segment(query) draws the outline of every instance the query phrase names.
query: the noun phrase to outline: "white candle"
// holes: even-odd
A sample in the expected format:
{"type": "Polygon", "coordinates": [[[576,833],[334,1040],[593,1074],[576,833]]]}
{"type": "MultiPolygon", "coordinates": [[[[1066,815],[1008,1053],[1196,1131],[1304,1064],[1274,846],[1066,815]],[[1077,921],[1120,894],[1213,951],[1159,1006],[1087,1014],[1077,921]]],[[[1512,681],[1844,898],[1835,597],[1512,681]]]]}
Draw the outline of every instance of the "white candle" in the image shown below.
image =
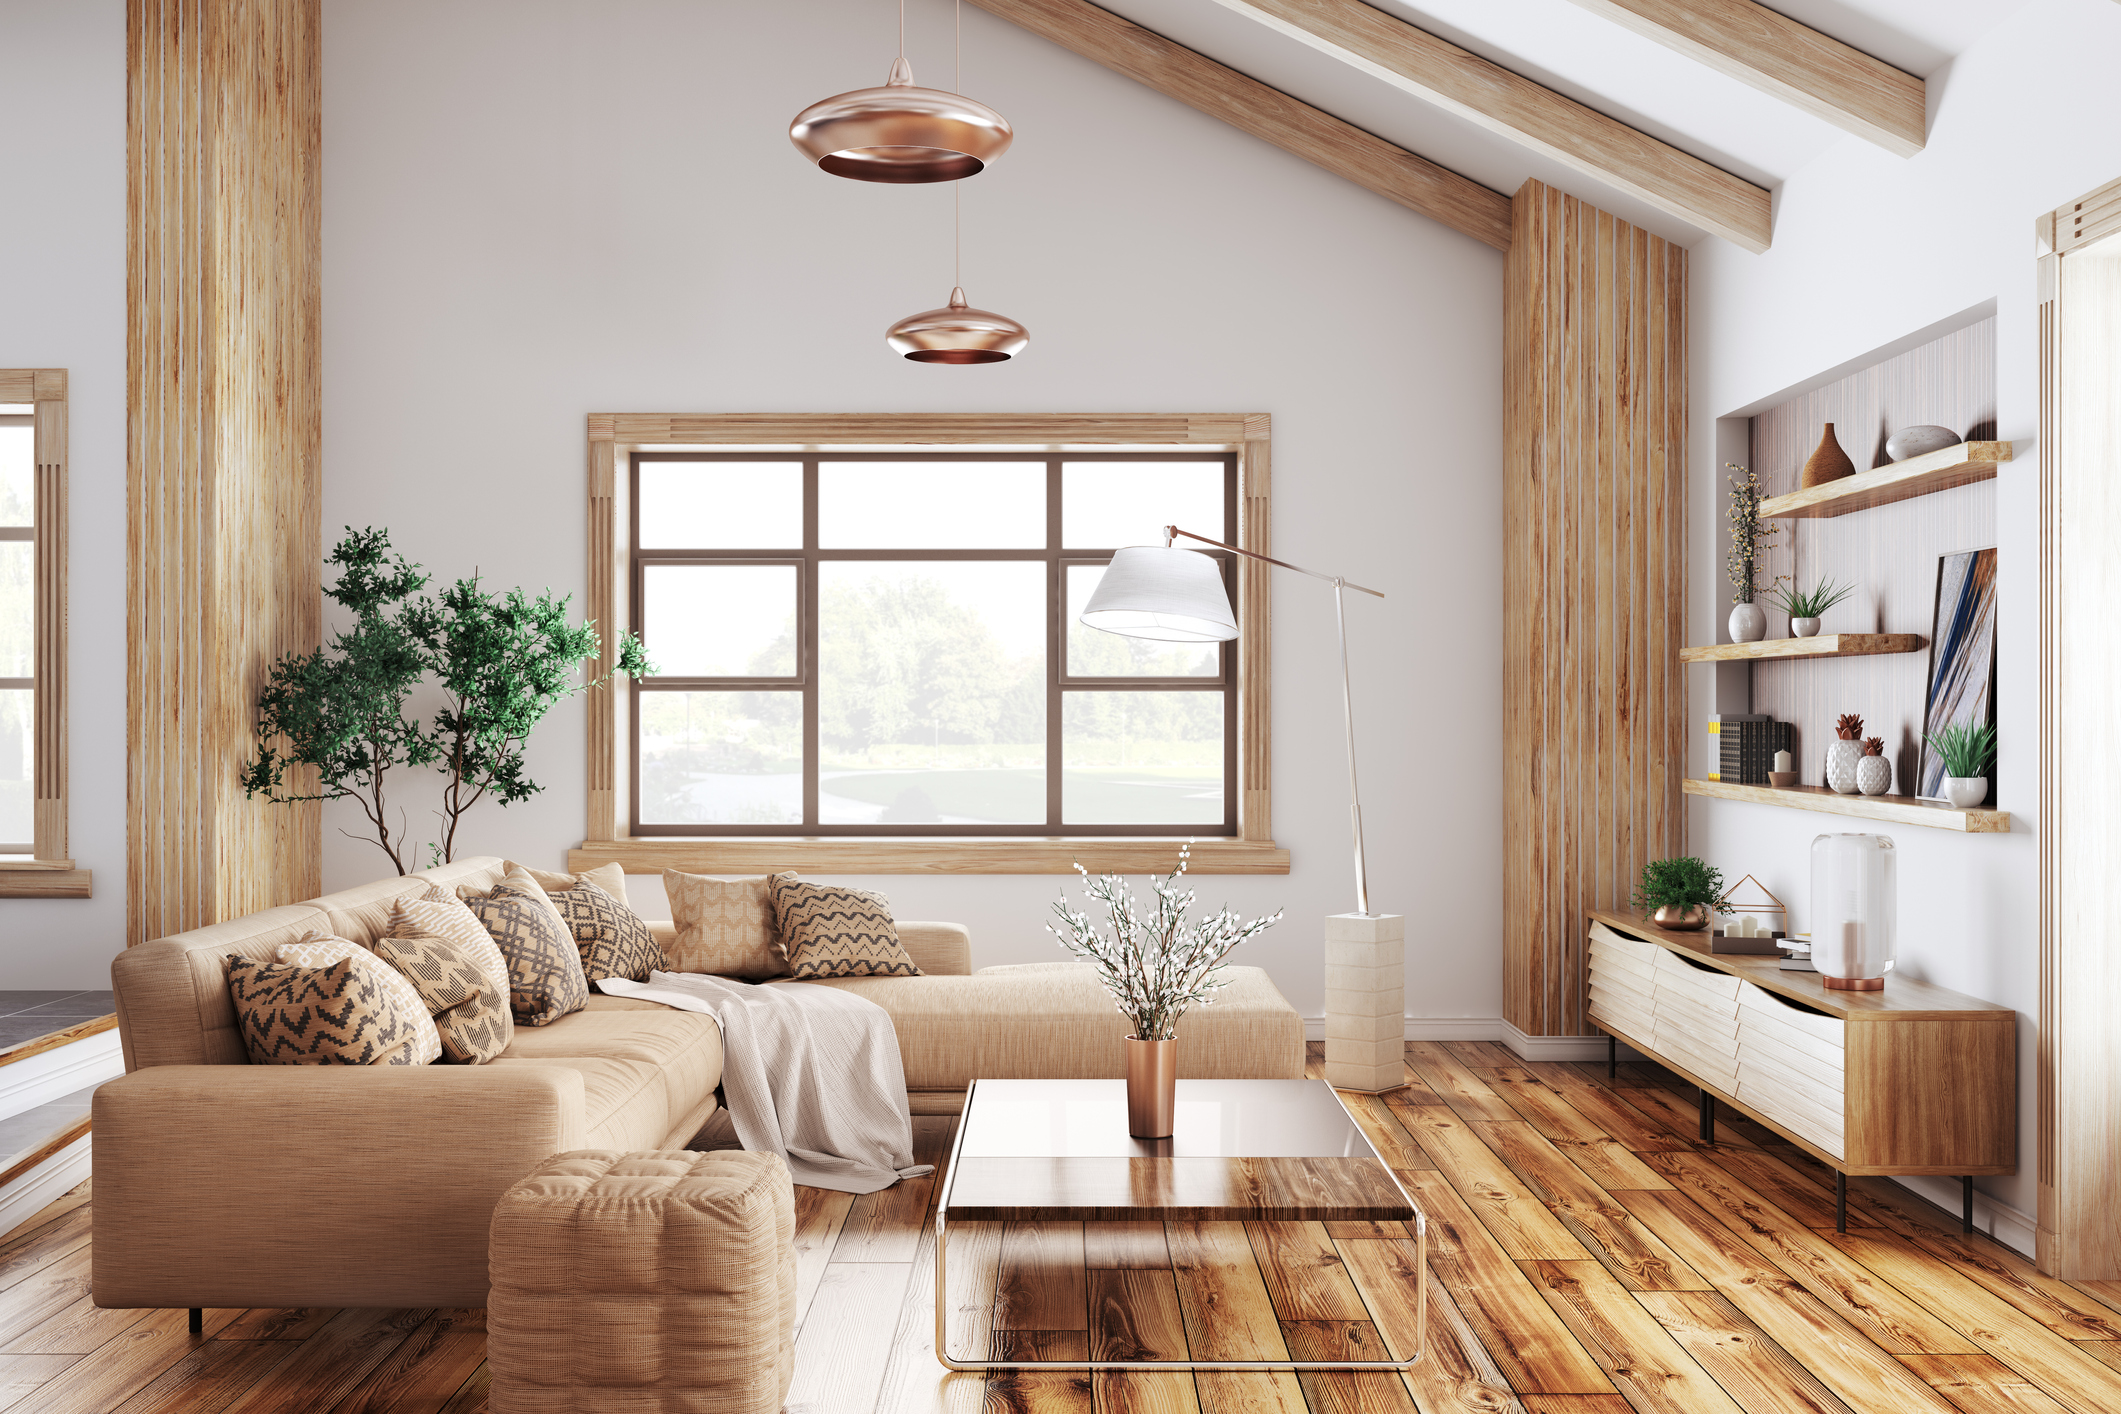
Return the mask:
{"type": "Polygon", "coordinates": [[[1760,926],[1757,919],[1751,915],[1742,915],[1738,920],[1734,935],[1738,937],[1749,938],[1761,936],[1760,926]]]}
{"type": "Polygon", "coordinates": [[[1793,769],[1792,764],[1792,758],[1790,752],[1786,750],[1780,750],[1775,753],[1773,769],[1778,772],[1787,772],[1793,769]]]}

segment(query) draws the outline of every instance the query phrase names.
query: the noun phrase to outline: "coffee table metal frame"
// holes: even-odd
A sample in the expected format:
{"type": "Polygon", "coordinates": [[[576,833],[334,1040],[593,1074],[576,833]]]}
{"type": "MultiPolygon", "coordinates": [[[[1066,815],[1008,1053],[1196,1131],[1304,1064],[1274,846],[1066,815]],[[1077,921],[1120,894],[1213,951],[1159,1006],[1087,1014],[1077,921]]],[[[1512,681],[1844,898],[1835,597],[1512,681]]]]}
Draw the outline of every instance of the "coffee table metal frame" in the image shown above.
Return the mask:
{"type": "MultiPolygon", "coordinates": [[[[1371,1371],[1401,1373],[1411,1370],[1426,1353],[1426,1219],[1388,1164],[1371,1147],[1373,1160],[1378,1163],[1412,1212],[1418,1265],[1425,1288],[1417,1295],[1417,1309],[1422,1313],[1411,1354],[1404,1360],[1365,1361],[1343,1360],[1254,1360],[1204,1359],[1107,1361],[1087,1360],[958,1360],[949,1351],[947,1264],[947,1210],[967,1125],[960,1123],[953,1141],[942,1192],[938,1198],[935,1215],[935,1350],[939,1363],[954,1371],[975,1372],[996,1370],[1185,1371],[1371,1371]]],[[[968,1084],[964,1113],[969,1115],[979,1081],[968,1084]]],[[[1345,1111],[1338,1092],[1326,1087],[1345,1111]]],[[[1351,1113],[1349,1122],[1362,1134],[1351,1113]]]]}

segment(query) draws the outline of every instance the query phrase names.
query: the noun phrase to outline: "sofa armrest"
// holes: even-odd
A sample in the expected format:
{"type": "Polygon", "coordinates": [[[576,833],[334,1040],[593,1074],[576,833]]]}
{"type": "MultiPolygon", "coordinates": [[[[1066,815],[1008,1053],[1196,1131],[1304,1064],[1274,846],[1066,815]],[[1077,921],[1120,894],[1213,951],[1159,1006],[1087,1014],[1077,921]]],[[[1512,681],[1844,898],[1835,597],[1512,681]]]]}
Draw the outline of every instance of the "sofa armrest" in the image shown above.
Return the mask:
{"type": "Polygon", "coordinates": [[[962,976],[971,974],[969,930],[961,924],[938,922],[897,922],[896,926],[902,945],[923,974],[962,976]]]}
{"type": "Polygon", "coordinates": [[[552,1154],[585,1147],[584,1078],[574,1068],[525,1064],[501,1066],[163,1066],[146,1068],[100,1086],[93,1098],[95,1165],[93,1292],[96,1305],[110,1307],[482,1306],[486,1303],[488,1230],[492,1211],[507,1188],[552,1154]]]}

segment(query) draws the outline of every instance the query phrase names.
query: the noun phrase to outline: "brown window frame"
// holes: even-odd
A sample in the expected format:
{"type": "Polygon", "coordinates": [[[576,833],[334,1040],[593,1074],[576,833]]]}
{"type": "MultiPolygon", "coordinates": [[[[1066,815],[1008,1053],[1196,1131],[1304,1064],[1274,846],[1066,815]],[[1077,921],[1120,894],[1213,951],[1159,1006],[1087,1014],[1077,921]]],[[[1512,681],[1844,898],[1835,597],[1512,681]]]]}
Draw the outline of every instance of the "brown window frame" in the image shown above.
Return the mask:
{"type": "MultiPolygon", "coordinates": [[[[637,682],[629,696],[629,832],[639,838],[775,837],[889,839],[956,838],[1236,838],[1239,834],[1237,642],[1219,644],[1218,672],[1212,677],[1076,677],[1066,670],[1065,575],[1068,565],[1105,565],[1117,548],[1062,545],[1064,464],[1106,461],[1190,463],[1221,466],[1223,525],[1204,531],[1228,539],[1238,522],[1236,454],[1175,448],[1119,452],[934,449],[930,450],[762,452],[634,451],[627,460],[631,630],[647,636],[645,570],[656,565],[797,565],[798,660],[793,676],[764,677],[652,675],[637,682]],[[1046,650],[1045,817],[1042,821],[992,824],[822,824],[819,643],[821,567],[826,564],[896,562],[1038,563],[1044,565],[1046,650]],[[781,825],[647,823],[640,819],[639,707],[649,692],[712,691],[786,691],[803,699],[803,823],[781,825]],[[1217,824],[1086,824],[1063,821],[1063,708],[1069,692],[1212,692],[1223,698],[1223,819],[1217,824]],[[1045,469],[1043,547],[828,549],[819,544],[820,463],[925,464],[951,461],[1040,465],[1045,469]],[[767,548],[641,547],[639,521],[641,467],[648,462],[784,462],[801,466],[803,546],[767,548]]],[[[1225,551],[1208,550],[1230,576],[1237,557],[1225,551]]]]}

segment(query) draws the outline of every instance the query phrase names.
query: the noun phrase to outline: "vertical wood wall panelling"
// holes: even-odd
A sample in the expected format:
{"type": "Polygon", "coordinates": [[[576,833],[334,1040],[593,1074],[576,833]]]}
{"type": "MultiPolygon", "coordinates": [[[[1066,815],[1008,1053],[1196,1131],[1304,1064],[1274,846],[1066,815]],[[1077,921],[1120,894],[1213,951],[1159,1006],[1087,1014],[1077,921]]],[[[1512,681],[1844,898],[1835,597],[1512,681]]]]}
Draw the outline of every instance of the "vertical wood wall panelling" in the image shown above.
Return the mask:
{"type": "MultiPolygon", "coordinates": [[[[1860,471],[1888,464],[1884,445],[1889,434],[1920,423],[1946,426],[1968,440],[1993,439],[1996,425],[1995,322],[1991,317],[1761,412],[1750,419],[1751,464],[1771,496],[1798,489],[1803,464],[1818,444],[1824,422],[1835,422],[1840,443],[1860,471]]],[[[1938,557],[1946,553],[1996,545],[1995,484],[1986,481],[1839,517],[1779,521],[1782,543],[1768,554],[1761,583],[1792,574],[1806,587],[1823,577],[1854,584],[1858,591],[1824,618],[1822,631],[1931,633],[1938,557]]],[[[1894,769],[1894,792],[1911,792],[1918,768],[1930,657],[1926,653],[1752,663],[1752,710],[1793,724],[1793,757],[1803,785],[1824,785],[1824,759],[1836,716],[1850,711],[1864,716],[1867,735],[1884,736],[1894,769]]],[[[1787,634],[1786,618],[1766,604],[1771,637],[1787,634]]]]}
{"type": "MultiPolygon", "coordinates": [[[[590,492],[588,523],[588,559],[590,583],[603,591],[592,590],[590,611],[599,635],[599,651],[592,665],[591,676],[598,679],[610,673],[616,660],[616,644],[630,626],[616,618],[616,606],[628,602],[614,582],[625,532],[617,517],[617,482],[627,471],[613,441],[594,439],[588,443],[590,492]]],[[[625,817],[617,809],[616,777],[618,773],[617,728],[624,704],[615,700],[620,690],[613,684],[591,691],[593,706],[586,714],[588,788],[586,834],[587,839],[617,839],[625,817]]]]}
{"type": "Polygon", "coordinates": [[[35,410],[33,556],[36,565],[33,716],[36,727],[36,752],[34,763],[33,844],[35,859],[57,861],[69,858],[67,811],[68,769],[68,712],[66,683],[68,554],[67,487],[68,437],[66,373],[62,370],[36,370],[31,383],[35,410]]]}
{"type": "MultiPolygon", "coordinates": [[[[1239,826],[1241,839],[1262,843],[1271,842],[1271,688],[1269,674],[1255,667],[1242,671],[1238,700],[1241,754],[1239,770],[1240,807],[1239,826]]],[[[1264,416],[1256,432],[1242,444],[1239,467],[1239,520],[1236,543],[1264,554],[1272,554],[1269,511],[1271,492],[1271,447],[1264,416]]],[[[1271,566],[1243,558],[1237,562],[1241,631],[1239,657],[1241,664],[1267,664],[1271,651],[1271,566]]]]}
{"type": "Polygon", "coordinates": [[[249,752],[256,697],[274,658],[320,641],[319,0],[129,0],[128,30],[128,941],[136,942],[313,895],[320,891],[320,807],[245,801],[236,774],[249,752]]]}
{"type": "Polygon", "coordinates": [[[1643,861],[1676,853],[1685,836],[1680,781],[1685,709],[1676,662],[1682,632],[1686,280],[1685,250],[1558,191],[1530,181],[1517,195],[1505,281],[1505,808],[1505,1015],[1528,1035],[1584,1034],[1587,910],[1624,905],[1643,861]]]}

